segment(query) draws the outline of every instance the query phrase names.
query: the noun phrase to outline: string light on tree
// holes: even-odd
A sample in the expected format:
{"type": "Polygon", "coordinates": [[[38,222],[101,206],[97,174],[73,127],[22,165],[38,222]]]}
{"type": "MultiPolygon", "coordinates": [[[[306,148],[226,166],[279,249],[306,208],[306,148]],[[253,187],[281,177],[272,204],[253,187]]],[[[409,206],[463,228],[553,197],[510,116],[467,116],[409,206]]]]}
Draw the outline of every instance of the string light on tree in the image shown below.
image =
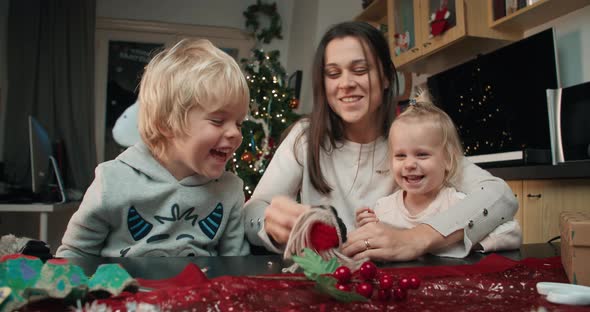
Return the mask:
{"type": "MultiPolygon", "coordinates": [[[[244,182],[244,194],[248,200],[269,163],[276,149],[282,133],[293,123],[299,119],[299,115],[293,111],[299,105],[293,105],[294,95],[294,90],[288,87],[285,82],[287,75],[285,70],[279,62],[279,51],[266,52],[262,49],[256,48],[252,50],[250,58],[241,60],[242,65],[250,91],[250,112],[242,125],[243,141],[228,166],[228,170],[237,174],[244,182]]],[[[268,43],[273,37],[280,38],[280,32],[275,32],[275,27],[280,24],[275,4],[265,4],[261,1],[257,1],[257,4],[250,6],[244,14],[247,19],[247,27],[257,32],[257,38],[268,43]],[[259,31],[258,12],[263,17],[269,17],[271,21],[269,32],[259,31]]]]}
{"type": "Polygon", "coordinates": [[[463,143],[466,155],[472,155],[476,153],[490,153],[506,145],[511,139],[511,129],[507,128],[507,123],[502,123],[494,122],[495,119],[502,118],[505,111],[501,105],[493,105],[495,96],[494,91],[493,79],[479,64],[475,64],[473,68],[471,68],[472,84],[462,90],[456,90],[456,94],[454,108],[447,111],[456,123],[460,136],[464,139],[463,143]],[[490,135],[485,137],[495,138],[491,140],[480,141],[476,139],[467,139],[473,137],[468,129],[478,129],[478,131],[489,131],[490,135]]]}

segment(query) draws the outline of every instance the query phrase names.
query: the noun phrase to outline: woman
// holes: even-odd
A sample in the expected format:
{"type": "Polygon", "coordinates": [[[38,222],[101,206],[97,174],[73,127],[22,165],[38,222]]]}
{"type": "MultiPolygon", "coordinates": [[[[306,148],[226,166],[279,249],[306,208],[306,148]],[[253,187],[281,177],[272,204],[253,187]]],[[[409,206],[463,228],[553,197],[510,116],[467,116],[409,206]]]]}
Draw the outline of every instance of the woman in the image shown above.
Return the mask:
{"type": "Polygon", "coordinates": [[[377,199],[392,194],[396,186],[389,169],[386,140],[391,123],[395,116],[397,86],[396,73],[385,38],[377,29],[363,22],[345,22],[331,27],[323,37],[316,52],[313,68],[314,105],[310,117],[297,123],[279,147],[252,196],[245,206],[246,233],[250,242],[276,252],[285,244],[296,219],[312,205],[326,204],[334,206],[348,229],[348,240],[343,247],[343,252],[356,258],[368,257],[374,260],[393,261],[411,260],[430,251],[464,240],[466,247],[478,242],[506,219],[511,219],[518,205],[506,183],[467,161],[463,162],[464,178],[457,183],[457,190],[467,194],[466,198],[452,209],[440,213],[413,229],[399,230],[380,223],[370,224],[354,231],[355,210],[364,206],[372,207],[377,199]],[[301,203],[295,202],[299,194],[301,203]]]}

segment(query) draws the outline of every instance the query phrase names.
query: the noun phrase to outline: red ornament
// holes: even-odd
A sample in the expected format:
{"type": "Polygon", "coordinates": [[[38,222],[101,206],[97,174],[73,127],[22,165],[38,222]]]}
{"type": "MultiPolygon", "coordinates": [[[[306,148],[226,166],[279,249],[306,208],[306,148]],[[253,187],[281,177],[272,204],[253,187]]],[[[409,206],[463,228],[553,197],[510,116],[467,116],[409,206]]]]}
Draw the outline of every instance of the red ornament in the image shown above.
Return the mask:
{"type": "Polygon", "coordinates": [[[362,282],[364,283],[360,283],[356,286],[355,291],[366,298],[370,298],[372,296],[373,288],[372,284],[368,282],[362,282]]]}
{"type": "Polygon", "coordinates": [[[421,282],[419,278],[415,276],[411,276],[409,280],[410,284],[410,288],[413,289],[418,289],[419,287],[421,282]]]}
{"type": "Polygon", "coordinates": [[[379,288],[383,290],[390,290],[393,286],[393,279],[390,275],[384,274],[379,277],[379,288]]]}
{"type": "Polygon", "coordinates": [[[250,162],[252,161],[254,157],[252,153],[248,151],[245,151],[241,156],[241,160],[246,162],[250,162]]]}
{"type": "Polygon", "coordinates": [[[410,280],[408,278],[404,277],[405,278],[401,278],[398,283],[399,288],[406,290],[410,288],[410,280]]]}
{"type": "Polygon", "coordinates": [[[339,238],[337,234],[336,228],[321,222],[317,222],[313,224],[310,233],[311,246],[318,252],[337,247],[339,246],[339,238]]]}
{"type": "Polygon", "coordinates": [[[370,280],[374,278],[377,272],[377,268],[375,264],[369,261],[365,261],[361,266],[359,270],[360,276],[365,280],[370,280]]]}
{"type": "Polygon", "coordinates": [[[289,107],[292,109],[297,109],[299,105],[299,100],[297,98],[293,98],[293,100],[292,98],[289,104],[289,107]]]}
{"type": "Polygon", "coordinates": [[[348,292],[350,292],[352,289],[350,285],[351,284],[345,284],[337,283],[335,286],[338,290],[348,292]]]}
{"type": "Polygon", "coordinates": [[[336,278],[340,284],[345,284],[349,282],[352,276],[351,271],[348,267],[344,266],[340,266],[335,270],[333,274],[334,278],[336,278]]]}

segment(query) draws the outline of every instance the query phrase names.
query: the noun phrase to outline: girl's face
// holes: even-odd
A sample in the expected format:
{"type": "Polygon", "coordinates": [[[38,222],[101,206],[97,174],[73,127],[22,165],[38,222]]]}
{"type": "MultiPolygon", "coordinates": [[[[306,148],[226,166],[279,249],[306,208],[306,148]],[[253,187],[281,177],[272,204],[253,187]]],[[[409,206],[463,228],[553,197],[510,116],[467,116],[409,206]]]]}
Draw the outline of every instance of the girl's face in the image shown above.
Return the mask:
{"type": "Polygon", "coordinates": [[[327,44],[325,52],[324,79],[327,100],[332,110],[341,117],[348,132],[352,128],[361,130],[370,131],[377,128],[377,111],[383,100],[383,90],[386,86],[380,80],[381,67],[370,53],[368,47],[359,39],[352,37],[335,38],[327,44]]]}
{"type": "Polygon", "coordinates": [[[406,196],[413,196],[424,199],[434,199],[443,185],[448,167],[449,163],[445,154],[441,132],[439,127],[434,123],[430,121],[422,121],[414,118],[412,119],[400,119],[395,121],[390,132],[389,142],[391,149],[391,167],[393,171],[395,180],[399,187],[406,191],[406,196]]]}

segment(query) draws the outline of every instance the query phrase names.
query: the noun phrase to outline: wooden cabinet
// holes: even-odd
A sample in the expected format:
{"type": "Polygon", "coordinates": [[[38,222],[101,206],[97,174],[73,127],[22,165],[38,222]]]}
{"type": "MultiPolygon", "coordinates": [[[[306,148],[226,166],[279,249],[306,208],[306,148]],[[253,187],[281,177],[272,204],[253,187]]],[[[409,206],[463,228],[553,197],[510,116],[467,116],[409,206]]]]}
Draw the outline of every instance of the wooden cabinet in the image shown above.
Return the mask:
{"type": "Polygon", "coordinates": [[[501,30],[523,32],[534,27],[544,24],[556,18],[574,11],[590,4],[590,0],[538,0],[533,3],[506,15],[505,4],[505,0],[487,0],[489,6],[488,23],[491,28],[501,30]],[[495,3],[501,6],[495,8],[495,3]],[[494,16],[503,16],[496,19],[494,16]],[[503,11],[495,13],[498,9],[503,11]]]}
{"type": "Polygon", "coordinates": [[[509,181],[506,181],[512,190],[516,199],[517,199],[519,209],[518,210],[515,216],[515,218],[521,226],[522,228],[523,222],[523,198],[522,194],[523,182],[522,180],[513,180],[509,181]]]}
{"type": "Polygon", "coordinates": [[[556,179],[554,180],[517,180],[507,181],[518,199],[519,205],[519,209],[515,218],[519,221],[523,231],[523,243],[543,243],[559,235],[559,216],[562,211],[581,211],[590,212],[590,179],[556,179]]]}
{"type": "Polygon", "coordinates": [[[437,36],[431,36],[431,28],[430,21],[431,17],[440,7],[442,0],[376,0],[355,19],[373,23],[387,25],[387,35],[394,63],[401,72],[430,73],[435,73],[453,65],[459,64],[479,53],[487,52],[499,47],[519,38],[520,34],[509,31],[491,29],[488,25],[488,2],[482,1],[448,0],[447,8],[450,15],[446,20],[448,24],[446,31],[437,36]]]}
{"type": "Polygon", "coordinates": [[[538,0],[533,4],[501,18],[494,19],[494,0],[375,0],[354,19],[386,26],[387,30],[386,34],[392,53],[393,62],[400,72],[408,72],[433,74],[462,63],[480,54],[489,52],[523,37],[524,31],[590,4],[590,0],[538,0]],[[449,28],[439,36],[431,36],[430,18],[440,7],[442,2],[446,2],[450,16],[448,20],[449,28]],[[395,48],[401,45],[407,34],[409,39],[403,48],[395,48]]]}

